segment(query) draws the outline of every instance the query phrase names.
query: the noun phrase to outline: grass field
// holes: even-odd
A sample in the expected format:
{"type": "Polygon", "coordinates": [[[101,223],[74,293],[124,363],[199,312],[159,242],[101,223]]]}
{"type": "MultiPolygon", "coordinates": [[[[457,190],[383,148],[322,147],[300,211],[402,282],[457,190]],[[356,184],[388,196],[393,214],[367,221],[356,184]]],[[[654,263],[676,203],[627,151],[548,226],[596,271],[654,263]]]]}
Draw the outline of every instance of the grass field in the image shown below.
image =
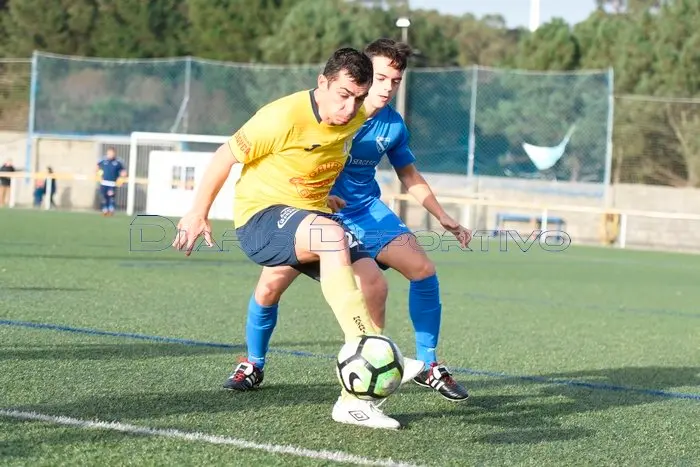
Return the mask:
{"type": "MultiPolygon", "coordinates": [[[[201,251],[188,258],[174,251],[130,252],[130,217],[2,209],[0,223],[0,463],[10,465],[98,464],[103,465],[206,465],[328,465],[340,462],[392,465],[400,462],[422,465],[699,465],[700,449],[700,257],[577,247],[558,253],[519,249],[443,253],[433,255],[441,280],[444,312],[439,355],[472,392],[466,404],[449,403],[430,391],[411,384],[390,398],[382,408],[407,426],[398,432],[373,431],[334,423],[329,414],[339,389],[331,358],[341,346],[340,331],[315,282],[301,277],[284,296],[262,390],[251,393],[228,393],[220,387],[243,348],[245,309],[259,270],[240,253],[201,251]]],[[[387,332],[410,357],[415,350],[407,310],[407,281],[389,271],[390,290],[387,332]]],[[[221,236],[227,224],[215,224],[215,236],[221,236]]]]}

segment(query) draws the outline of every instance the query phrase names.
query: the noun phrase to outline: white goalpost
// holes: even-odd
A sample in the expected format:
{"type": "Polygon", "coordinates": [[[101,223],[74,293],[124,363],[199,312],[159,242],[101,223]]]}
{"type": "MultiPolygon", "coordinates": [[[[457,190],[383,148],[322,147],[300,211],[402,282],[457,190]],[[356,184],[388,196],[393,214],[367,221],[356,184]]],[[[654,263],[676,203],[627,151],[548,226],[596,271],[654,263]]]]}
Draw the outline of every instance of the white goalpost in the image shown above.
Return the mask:
{"type": "MultiPolygon", "coordinates": [[[[215,150],[215,147],[228,141],[231,136],[145,132],[131,132],[128,161],[126,213],[131,216],[136,210],[137,187],[145,186],[146,196],[155,211],[148,214],[175,215],[173,209],[187,209],[190,205],[183,205],[194,196],[194,189],[215,150]],[[185,147],[189,144],[208,145],[206,150],[193,151],[185,147]],[[146,156],[147,161],[138,160],[146,156]]],[[[226,183],[228,190],[235,184],[236,173],[226,183]]]]}

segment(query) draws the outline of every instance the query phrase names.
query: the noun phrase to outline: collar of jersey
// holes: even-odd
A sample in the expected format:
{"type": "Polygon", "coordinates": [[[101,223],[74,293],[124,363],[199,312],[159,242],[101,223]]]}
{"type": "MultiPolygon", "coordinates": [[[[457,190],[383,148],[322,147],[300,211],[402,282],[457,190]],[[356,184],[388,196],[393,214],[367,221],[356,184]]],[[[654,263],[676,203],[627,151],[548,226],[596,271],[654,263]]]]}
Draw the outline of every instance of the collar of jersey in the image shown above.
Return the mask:
{"type": "Polygon", "coordinates": [[[319,124],[322,123],[322,119],[320,115],[318,105],[315,100],[314,95],[314,93],[317,88],[312,88],[309,92],[312,110],[316,119],[319,124]]]}

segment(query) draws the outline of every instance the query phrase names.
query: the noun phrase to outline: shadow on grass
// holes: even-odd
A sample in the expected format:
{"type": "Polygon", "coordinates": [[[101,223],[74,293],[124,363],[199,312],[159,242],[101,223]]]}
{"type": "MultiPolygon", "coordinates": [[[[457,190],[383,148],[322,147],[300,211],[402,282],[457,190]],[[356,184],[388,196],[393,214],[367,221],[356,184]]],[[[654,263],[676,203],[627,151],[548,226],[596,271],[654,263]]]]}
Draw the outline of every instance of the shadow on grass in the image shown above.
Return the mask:
{"type": "MultiPolygon", "coordinates": [[[[627,367],[541,375],[536,382],[525,378],[507,378],[481,379],[467,383],[472,395],[467,402],[441,406],[445,410],[399,414],[395,417],[408,425],[423,423],[432,418],[482,426],[495,427],[498,431],[473,437],[472,441],[490,444],[529,444],[576,439],[596,435],[596,429],[570,426],[570,420],[562,420],[571,415],[589,414],[614,409],[668,401],[673,396],[665,396],[653,391],[664,391],[673,392],[674,387],[697,387],[695,394],[700,395],[700,367],[655,367],[627,367]],[[575,385],[570,382],[598,383],[598,388],[575,385]],[[510,394],[492,394],[503,391],[507,387],[510,394]],[[547,382],[542,379],[550,379],[558,382],[547,382]]],[[[406,388],[401,392],[416,393],[426,390],[419,388],[406,388]]],[[[700,404],[700,400],[690,399],[684,402],[691,404],[700,404]]]]}
{"type": "Polygon", "coordinates": [[[68,403],[12,407],[18,410],[39,412],[43,414],[68,416],[83,419],[98,419],[104,421],[117,421],[138,424],[136,420],[158,418],[176,415],[189,415],[226,413],[236,420],[245,419],[267,424],[275,422],[261,415],[265,408],[288,407],[303,405],[311,405],[323,407],[324,415],[329,411],[339,394],[339,385],[327,383],[313,385],[313,391],[309,384],[278,384],[267,386],[262,386],[259,390],[246,392],[227,391],[220,386],[207,390],[150,392],[104,395],[81,398],[68,403]]]}
{"type": "MultiPolygon", "coordinates": [[[[105,430],[85,430],[63,426],[40,424],[36,422],[24,422],[12,420],[13,422],[26,424],[26,429],[14,430],[10,440],[0,440],[0,460],[7,462],[22,459],[26,461],[33,458],[38,463],[47,461],[46,456],[56,456],[57,446],[65,446],[69,451],[62,460],[66,461],[69,457],[75,455],[75,446],[88,450],[96,448],[94,442],[103,445],[107,443],[112,444],[120,442],[133,437],[133,435],[105,430]]],[[[0,434],[3,428],[0,424],[0,434]]]]}

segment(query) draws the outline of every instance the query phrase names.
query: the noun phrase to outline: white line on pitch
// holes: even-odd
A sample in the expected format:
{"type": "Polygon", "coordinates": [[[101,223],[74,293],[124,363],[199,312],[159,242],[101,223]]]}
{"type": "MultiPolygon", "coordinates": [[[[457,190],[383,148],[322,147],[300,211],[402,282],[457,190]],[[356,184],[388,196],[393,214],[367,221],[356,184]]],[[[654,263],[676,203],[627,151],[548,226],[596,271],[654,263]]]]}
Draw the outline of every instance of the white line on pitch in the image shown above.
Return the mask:
{"type": "Polygon", "coordinates": [[[245,449],[257,450],[277,454],[284,454],[315,459],[362,465],[398,467],[413,467],[414,465],[391,460],[373,459],[358,456],[338,451],[319,451],[287,445],[281,445],[256,443],[240,439],[197,432],[190,432],[173,429],[159,429],[133,425],[117,422],[110,422],[85,420],[62,416],[57,416],[7,409],[0,409],[0,416],[31,421],[38,421],[93,430],[108,430],[137,435],[155,436],[223,445],[230,445],[245,449]]]}

